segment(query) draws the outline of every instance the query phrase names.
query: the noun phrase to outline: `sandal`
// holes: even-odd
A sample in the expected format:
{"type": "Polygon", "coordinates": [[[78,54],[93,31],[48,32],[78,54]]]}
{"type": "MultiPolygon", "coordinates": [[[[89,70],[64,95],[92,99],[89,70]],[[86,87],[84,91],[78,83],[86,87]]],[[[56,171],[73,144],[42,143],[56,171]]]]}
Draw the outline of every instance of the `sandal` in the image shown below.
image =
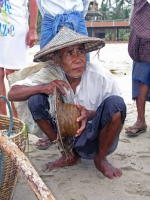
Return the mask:
{"type": "Polygon", "coordinates": [[[40,150],[46,150],[52,143],[49,138],[45,137],[46,139],[43,138],[38,140],[38,142],[36,143],[36,148],[40,150]],[[42,143],[41,144],[40,146],[39,144],[37,145],[37,143],[42,143]],[[42,145],[43,144],[45,143],[45,145],[42,145]]]}
{"type": "Polygon", "coordinates": [[[146,132],[147,129],[145,128],[140,128],[136,126],[134,127],[128,127],[129,131],[128,129],[125,133],[129,136],[137,136],[142,133],[145,132],[146,132]],[[133,131],[136,130],[136,132],[133,131]]]}

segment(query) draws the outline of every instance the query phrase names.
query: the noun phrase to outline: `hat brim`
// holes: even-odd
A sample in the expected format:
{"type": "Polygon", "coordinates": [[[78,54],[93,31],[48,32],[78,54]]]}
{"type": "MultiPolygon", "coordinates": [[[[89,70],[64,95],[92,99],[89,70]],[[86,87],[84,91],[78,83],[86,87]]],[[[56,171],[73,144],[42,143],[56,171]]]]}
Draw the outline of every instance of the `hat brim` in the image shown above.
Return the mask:
{"type": "Polygon", "coordinates": [[[62,49],[67,47],[79,44],[84,44],[86,53],[90,52],[103,48],[105,45],[105,41],[99,38],[94,37],[90,37],[76,33],[77,32],[73,31],[66,27],[63,27],[58,33],[45,47],[35,54],[34,58],[34,62],[44,62],[49,60],[52,59],[52,54],[53,56],[54,52],[62,49]]]}

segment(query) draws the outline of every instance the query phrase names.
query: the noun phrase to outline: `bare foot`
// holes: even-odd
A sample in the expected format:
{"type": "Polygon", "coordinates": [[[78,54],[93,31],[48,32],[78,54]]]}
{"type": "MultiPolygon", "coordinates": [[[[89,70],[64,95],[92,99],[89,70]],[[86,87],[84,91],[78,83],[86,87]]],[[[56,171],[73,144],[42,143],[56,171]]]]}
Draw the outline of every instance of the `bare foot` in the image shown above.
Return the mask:
{"type": "Polygon", "coordinates": [[[126,132],[124,133],[134,133],[132,134],[137,133],[138,130],[137,131],[137,127],[139,129],[143,129],[146,130],[147,129],[147,125],[146,122],[142,122],[137,120],[131,127],[132,128],[129,127],[125,128],[126,132]],[[136,128],[135,129],[135,127],[136,127],[136,128]]]}
{"type": "Polygon", "coordinates": [[[122,175],[122,171],[117,168],[113,167],[110,163],[108,163],[107,159],[100,160],[97,156],[95,156],[94,161],[96,168],[104,174],[104,176],[108,177],[109,179],[113,179],[117,177],[120,177],[122,175]]]}
{"type": "Polygon", "coordinates": [[[48,137],[44,137],[40,139],[35,143],[37,144],[35,144],[37,149],[44,150],[48,148],[52,143],[48,137]]]}
{"type": "Polygon", "coordinates": [[[76,165],[81,162],[81,160],[79,156],[73,153],[72,153],[67,157],[64,155],[57,160],[53,162],[48,162],[50,163],[45,164],[45,168],[43,168],[43,171],[50,171],[54,169],[54,168],[63,167],[69,166],[76,165]]]}

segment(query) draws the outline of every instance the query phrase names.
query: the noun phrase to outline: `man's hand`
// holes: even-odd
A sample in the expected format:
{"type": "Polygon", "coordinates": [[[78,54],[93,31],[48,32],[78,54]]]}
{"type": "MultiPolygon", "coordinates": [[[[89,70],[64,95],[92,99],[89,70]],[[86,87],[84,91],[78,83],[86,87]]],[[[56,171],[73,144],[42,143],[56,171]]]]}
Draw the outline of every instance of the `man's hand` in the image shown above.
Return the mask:
{"type": "Polygon", "coordinates": [[[76,106],[80,111],[81,116],[78,118],[77,117],[77,122],[80,122],[81,126],[79,130],[78,130],[76,135],[74,136],[76,137],[80,135],[85,128],[86,126],[86,124],[88,120],[87,111],[85,107],[80,105],[77,103],[76,106]]]}
{"type": "Polygon", "coordinates": [[[81,115],[78,119],[77,117],[77,122],[80,122],[81,126],[79,130],[78,130],[76,135],[74,136],[76,137],[80,135],[81,135],[81,134],[86,127],[86,125],[87,121],[92,120],[94,116],[96,111],[88,110],[83,106],[82,106],[77,103],[76,106],[80,111],[81,115]]]}
{"type": "Polygon", "coordinates": [[[30,29],[29,30],[26,37],[26,44],[31,48],[34,46],[37,40],[38,39],[36,30],[30,29]]]}
{"type": "Polygon", "coordinates": [[[68,84],[64,81],[59,80],[55,80],[47,84],[43,84],[43,93],[48,94],[46,95],[53,94],[54,94],[54,90],[56,86],[62,94],[62,95],[66,96],[65,90],[64,90],[62,86],[65,86],[68,91],[70,88],[68,84]]]}

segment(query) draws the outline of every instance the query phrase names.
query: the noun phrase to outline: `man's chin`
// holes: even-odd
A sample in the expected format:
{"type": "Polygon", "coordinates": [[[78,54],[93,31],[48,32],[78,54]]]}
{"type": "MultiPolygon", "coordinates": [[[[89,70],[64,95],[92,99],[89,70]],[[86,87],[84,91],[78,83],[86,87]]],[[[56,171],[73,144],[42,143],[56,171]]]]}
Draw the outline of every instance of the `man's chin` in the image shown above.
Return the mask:
{"type": "Polygon", "coordinates": [[[70,73],[65,73],[66,75],[72,78],[81,78],[83,74],[84,73],[80,74],[70,74],[72,73],[68,74],[70,73]]]}

